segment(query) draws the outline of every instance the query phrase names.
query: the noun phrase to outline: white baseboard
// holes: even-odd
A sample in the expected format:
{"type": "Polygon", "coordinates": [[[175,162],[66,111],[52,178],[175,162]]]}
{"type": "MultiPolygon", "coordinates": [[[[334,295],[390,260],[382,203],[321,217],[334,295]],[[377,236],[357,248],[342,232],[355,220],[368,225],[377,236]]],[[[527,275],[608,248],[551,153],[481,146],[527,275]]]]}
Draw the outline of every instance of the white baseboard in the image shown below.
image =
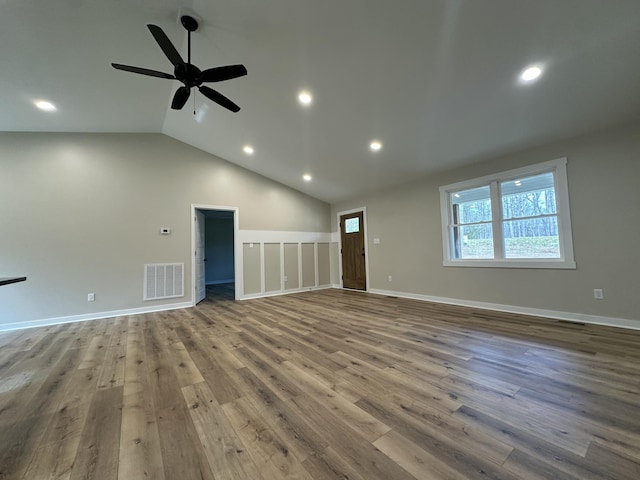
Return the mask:
{"type": "Polygon", "coordinates": [[[278,296],[286,295],[304,292],[322,290],[326,289],[335,288],[331,285],[323,285],[325,286],[311,287],[307,287],[295,289],[280,291],[266,292],[251,294],[247,294],[237,300],[245,301],[246,300],[278,296]]]}
{"type": "Polygon", "coordinates": [[[640,330],[640,320],[627,319],[592,315],[578,313],[558,311],[491,303],[432,296],[375,289],[370,289],[369,293],[380,295],[420,300],[438,303],[470,307],[486,310],[489,310],[548,318],[579,323],[584,323],[638,330],[640,330]]]}
{"type": "MultiPolygon", "coordinates": [[[[368,293],[380,295],[419,300],[510,313],[521,314],[568,321],[631,329],[640,331],[640,320],[618,318],[533,308],[449,298],[375,289],[369,289],[368,293]]],[[[86,314],[6,324],[0,324],[0,332],[14,330],[32,328],[99,319],[193,307],[190,302],[183,302],[170,304],[113,311],[86,314]]],[[[333,288],[342,289],[340,285],[333,284],[324,286],[295,289],[283,291],[268,292],[246,295],[238,300],[245,300],[284,295],[333,288]]]]}
{"type": "Polygon", "coordinates": [[[6,331],[39,327],[84,321],[124,316],[183,308],[191,307],[193,305],[189,302],[184,302],[172,304],[160,305],[113,311],[102,312],[62,317],[51,318],[31,321],[6,324],[0,324],[0,331],[6,331]]]}

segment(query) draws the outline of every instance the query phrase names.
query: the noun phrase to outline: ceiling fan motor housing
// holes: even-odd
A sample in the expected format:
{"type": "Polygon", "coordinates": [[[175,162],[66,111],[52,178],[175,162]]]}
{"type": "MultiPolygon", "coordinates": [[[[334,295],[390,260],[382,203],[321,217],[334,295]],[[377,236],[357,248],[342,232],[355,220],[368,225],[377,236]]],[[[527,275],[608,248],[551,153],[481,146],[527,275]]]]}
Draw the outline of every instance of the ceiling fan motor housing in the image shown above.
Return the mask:
{"type": "Polygon", "coordinates": [[[202,77],[202,73],[200,69],[194,65],[189,63],[185,63],[181,64],[177,64],[174,70],[174,74],[177,80],[178,80],[188,87],[200,86],[203,82],[202,77]]]}

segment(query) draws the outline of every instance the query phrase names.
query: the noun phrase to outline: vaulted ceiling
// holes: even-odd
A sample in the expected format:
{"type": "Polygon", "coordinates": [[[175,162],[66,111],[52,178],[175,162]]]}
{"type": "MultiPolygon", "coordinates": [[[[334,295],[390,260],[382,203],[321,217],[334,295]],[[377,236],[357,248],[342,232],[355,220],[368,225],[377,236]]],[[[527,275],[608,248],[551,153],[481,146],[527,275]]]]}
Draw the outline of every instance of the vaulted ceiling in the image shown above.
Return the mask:
{"type": "Polygon", "coordinates": [[[640,119],[640,4],[639,0],[321,0],[114,0],[110,1],[84,0],[0,0],[0,131],[127,132],[161,132],[328,202],[402,183],[420,176],[557,139],[640,119]],[[160,26],[186,58],[186,31],[178,23],[178,11],[185,7],[200,16],[201,26],[192,36],[192,62],[201,68],[240,63],[248,67],[248,75],[213,86],[241,106],[240,113],[231,113],[196,93],[181,112],[169,109],[178,81],[143,76],[112,69],[111,61],[173,73],[171,65],[146,27],[150,23],[160,26]],[[539,80],[526,84],[518,78],[525,66],[536,64],[544,70],[539,80]],[[44,99],[56,105],[56,112],[40,112],[32,102],[44,99]],[[304,107],[296,99],[302,89],[313,94],[312,104],[304,107]],[[368,148],[374,138],[383,144],[377,153],[368,148]],[[245,145],[253,146],[253,156],[242,152],[245,145]],[[302,179],[305,172],[313,177],[309,183],[302,179]]]}

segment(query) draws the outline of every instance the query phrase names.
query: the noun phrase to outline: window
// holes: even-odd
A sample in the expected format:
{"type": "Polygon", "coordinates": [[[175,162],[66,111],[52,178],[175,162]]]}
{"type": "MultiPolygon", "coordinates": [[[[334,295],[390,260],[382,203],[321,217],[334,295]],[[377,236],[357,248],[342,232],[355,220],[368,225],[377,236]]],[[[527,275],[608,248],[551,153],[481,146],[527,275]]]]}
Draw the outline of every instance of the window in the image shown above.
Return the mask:
{"type": "Polygon", "coordinates": [[[444,266],[454,266],[549,268],[575,268],[573,254],[566,173],[566,159],[560,159],[481,178],[440,187],[444,253],[444,266]]]}
{"type": "Polygon", "coordinates": [[[355,218],[350,218],[345,220],[345,233],[349,234],[352,233],[358,233],[360,229],[359,228],[359,217],[353,217],[355,218]]]}

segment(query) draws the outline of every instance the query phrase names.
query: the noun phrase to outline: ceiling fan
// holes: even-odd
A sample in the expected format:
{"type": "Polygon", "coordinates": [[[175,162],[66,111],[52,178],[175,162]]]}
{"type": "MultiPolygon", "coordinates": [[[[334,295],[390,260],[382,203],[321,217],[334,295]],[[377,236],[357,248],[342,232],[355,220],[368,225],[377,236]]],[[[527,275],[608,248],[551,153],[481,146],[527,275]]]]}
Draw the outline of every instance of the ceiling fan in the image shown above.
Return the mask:
{"type": "Polygon", "coordinates": [[[158,26],[151,24],[146,25],[156,41],[168,59],[174,66],[174,75],[154,70],[115,63],[111,64],[116,69],[154,77],[178,80],[184,84],[175,93],[170,107],[175,110],[180,110],[188,100],[192,87],[196,87],[206,97],[233,112],[238,112],[241,108],[219,92],[201,84],[212,82],[219,82],[247,75],[247,71],[243,64],[213,67],[202,71],[191,63],[191,33],[199,27],[196,19],[188,15],[182,15],[179,20],[188,33],[188,52],[186,63],[162,29],[158,26]]]}

